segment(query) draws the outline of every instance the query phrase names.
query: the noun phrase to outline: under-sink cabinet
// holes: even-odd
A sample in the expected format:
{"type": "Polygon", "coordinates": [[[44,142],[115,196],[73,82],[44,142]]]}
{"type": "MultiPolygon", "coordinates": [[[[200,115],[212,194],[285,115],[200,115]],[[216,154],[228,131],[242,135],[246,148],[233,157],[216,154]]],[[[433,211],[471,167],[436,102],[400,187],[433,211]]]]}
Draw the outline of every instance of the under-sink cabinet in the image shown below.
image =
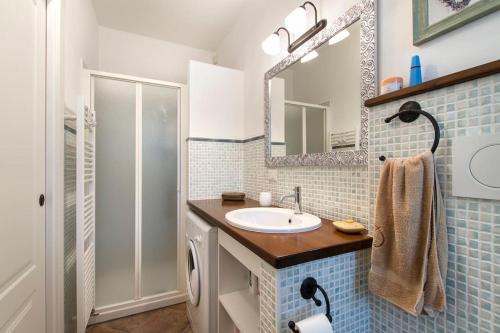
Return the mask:
{"type": "Polygon", "coordinates": [[[255,333],[259,332],[260,320],[259,286],[252,286],[251,283],[259,283],[261,266],[264,264],[260,258],[223,231],[218,229],[218,264],[219,262],[218,272],[219,282],[218,287],[219,293],[218,298],[219,302],[218,307],[218,333],[234,333],[236,328],[243,333],[255,333]],[[257,278],[252,279],[252,275],[257,278]]]}

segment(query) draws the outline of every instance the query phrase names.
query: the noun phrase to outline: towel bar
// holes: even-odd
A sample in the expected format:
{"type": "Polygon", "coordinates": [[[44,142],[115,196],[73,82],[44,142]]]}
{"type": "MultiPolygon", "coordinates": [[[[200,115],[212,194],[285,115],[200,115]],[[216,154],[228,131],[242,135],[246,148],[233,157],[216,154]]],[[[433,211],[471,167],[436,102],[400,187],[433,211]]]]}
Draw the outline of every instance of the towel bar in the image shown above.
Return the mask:
{"type": "MultiPolygon", "coordinates": [[[[434,128],[434,140],[433,144],[431,148],[431,152],[434,153],[438,146],[440,139],[440,129],[438,124],[435,118],[430,114],[422,110],[420,104],[415,101],[408,101],[402,105],[397,113],[385,119],[385,123],[390,123],[394,118],[398,117],[402,121],[408,123],[412,122],[418,119],[419,115],[423,115],[430,120],[434,128]]],[[[380,161],[385,161],[386,157],[382,154],[379,158],[380,161]]]]}
{"type": "MultiPolygon", "coordinates": [[[[322,302],[315,297],[315,294],[318,288],[323,295],[326,305],[326,312],[325,316],[328,318],[329,322],[332,322],[332,317],[330,313],[330,302],[328,296],[326,292],[317,282],[313,277],[309,277],[302,281],[300,291],[302,298],[307,299],[305,300],[312,299],[316,306],[321,306],[322,302]]],[[[289,321],[288,326],[294,333],[299,333],[299,332],[294,321],[289,321]]]]}

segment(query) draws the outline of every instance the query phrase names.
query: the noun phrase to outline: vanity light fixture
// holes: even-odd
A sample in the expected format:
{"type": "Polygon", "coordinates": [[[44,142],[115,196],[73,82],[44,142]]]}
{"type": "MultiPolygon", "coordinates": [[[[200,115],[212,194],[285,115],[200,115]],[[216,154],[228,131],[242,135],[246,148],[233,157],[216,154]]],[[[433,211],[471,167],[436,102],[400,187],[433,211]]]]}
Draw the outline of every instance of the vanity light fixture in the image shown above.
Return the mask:
{"type": "Polygon", "coordinates": [[[285,28],[283,27],[279,27],[276,31],[267,37],[262,43],[262,48],[265,53],[271,55],[278,55],[281,50],[281,45],[280,41],[279,32],[280,31],[282,30],[286,32],[288,40],[288,44],[290,45],[290,35],[289,31],[285,28]]]}
{"type": "Polygon", "coordinates": [[[345,29],[344,29],[332,37],[329,41],[329,45],[332,45],[338,43],[347,38],[350,36],[350,32],[345,29]]]}
{"type": "Polygon", "coordinates": [[[285,19],[285,27],[292,33],[296,35],[301,35],[306,31],[307,27],[307,13],[304,7],[300,6],[291,12],[285,19]]]}
{"type": "Polygon", "coordinates": [[[285,27],[280,27],[272,34],[265,39],[262,44],[262,48],[264,52],[270,55],[275,55],[279,53],[280,46],[279,31],[283,30],[287,33],[288,41],[288,52],[291,53],[305,43],[319,32],[325,28],[327,24],[327,20],[325,19],[318,21],[317,9],[313,3],[309,1],[306,1],[287,16],[285,20],[285,27]],[[314,10],[315,18],[315,25],[303,33],[307,26],[306,5],[310,5],[314,10]],[[290,32],[297,34],[302,33],[292,44],[290,40],[290,32]]]}
{"type": "Polygon", "coordinates": [[[301,63],[305,63],[314,59],[318,57],[318,55],[319,55],[317,51],[314,50],[304,56],[300,59],[301,63]]]}

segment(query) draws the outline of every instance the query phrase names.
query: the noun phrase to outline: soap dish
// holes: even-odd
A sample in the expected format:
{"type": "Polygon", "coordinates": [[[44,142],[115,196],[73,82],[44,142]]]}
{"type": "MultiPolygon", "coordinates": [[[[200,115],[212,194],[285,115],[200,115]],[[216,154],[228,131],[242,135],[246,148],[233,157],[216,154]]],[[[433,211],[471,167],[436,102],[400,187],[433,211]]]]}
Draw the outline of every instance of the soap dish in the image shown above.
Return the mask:
{"type": "Polygon", "coordinates": [[[223,192],[221,196],[223,201],[244,201],[245,197],[245,193],[241,192],[223,192]]]}
{"type": "Polygon", "coordinates": [[[361,224],[352,220],[345,220],[343,221],[337,221],[333,222],[333,225],[340,231],[346,233],[359,233],[367,229],[361,224]]]}

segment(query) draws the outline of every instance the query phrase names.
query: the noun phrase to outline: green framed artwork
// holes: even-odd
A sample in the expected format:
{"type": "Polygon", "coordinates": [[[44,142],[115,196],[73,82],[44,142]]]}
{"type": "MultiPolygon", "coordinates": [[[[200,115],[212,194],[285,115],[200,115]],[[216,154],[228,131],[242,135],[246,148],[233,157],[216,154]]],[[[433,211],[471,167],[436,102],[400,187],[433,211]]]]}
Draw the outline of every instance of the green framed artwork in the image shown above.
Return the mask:
{"type": "Polygon", "coordinates": [[[413,0],[413,44],[417,46],[422,44],[446,33],[463,26],[471,22],[496,11],[500,9],[500,0],[413,0]]]}

